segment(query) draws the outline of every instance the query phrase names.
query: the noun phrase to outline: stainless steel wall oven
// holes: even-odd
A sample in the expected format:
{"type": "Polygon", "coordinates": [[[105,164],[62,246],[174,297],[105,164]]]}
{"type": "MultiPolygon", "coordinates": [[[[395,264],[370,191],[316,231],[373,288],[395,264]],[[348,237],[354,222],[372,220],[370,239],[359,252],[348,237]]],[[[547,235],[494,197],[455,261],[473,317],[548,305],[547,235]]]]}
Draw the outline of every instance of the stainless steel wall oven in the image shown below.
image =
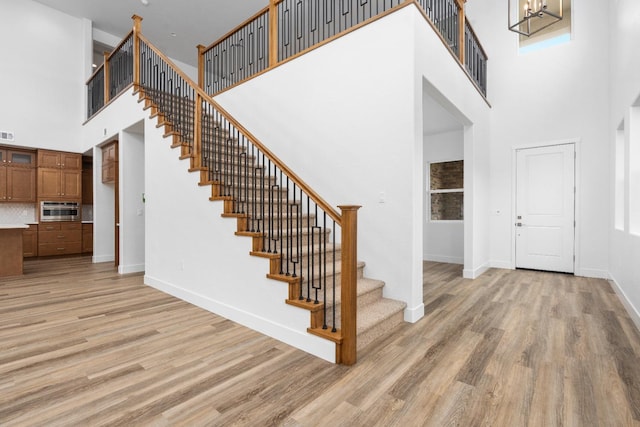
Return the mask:
{"type": "Polygon", "coordinates": [[[77,202],[53,201],[41,201],[40,206],[40,222],[63,221],[80,221],[80,204],[77,202]]]}

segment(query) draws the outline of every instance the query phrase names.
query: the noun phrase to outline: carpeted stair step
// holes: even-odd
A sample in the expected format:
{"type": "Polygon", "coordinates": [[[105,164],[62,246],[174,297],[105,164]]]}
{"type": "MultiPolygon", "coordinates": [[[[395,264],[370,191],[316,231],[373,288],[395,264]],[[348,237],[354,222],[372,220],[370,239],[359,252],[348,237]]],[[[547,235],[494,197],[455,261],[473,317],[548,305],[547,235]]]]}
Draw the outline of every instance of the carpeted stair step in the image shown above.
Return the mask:
{"type": "Polygon", "coordinates": [[[386,336],[399,325],[404,322],[404,310],[407,306],[404,302],[386,298],[382,299],[358,309],[357,316],[357,350],[360,351],[379,338],[386,336]]]}

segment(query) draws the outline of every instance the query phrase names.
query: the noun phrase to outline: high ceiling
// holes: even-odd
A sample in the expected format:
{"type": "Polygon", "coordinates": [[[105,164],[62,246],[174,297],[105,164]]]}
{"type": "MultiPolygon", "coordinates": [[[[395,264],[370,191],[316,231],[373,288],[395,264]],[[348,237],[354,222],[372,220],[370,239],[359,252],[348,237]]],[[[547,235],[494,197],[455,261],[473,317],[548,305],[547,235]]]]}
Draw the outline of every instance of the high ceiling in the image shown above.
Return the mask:
{"type": "Polygon", "coordinates": [[[131,16],[135,14],[143,17],[142,28],[143,34],[166,55],[197,67],[197,52],[196,48],[197,44],[209,45],[269,4],[267,0],[146,0],[146,6],[139,0],[34,0],[37,2],[70,15],[90,19],[93,23],[93,27],[111,34],[122,39],[132,28],[131,16]]]}

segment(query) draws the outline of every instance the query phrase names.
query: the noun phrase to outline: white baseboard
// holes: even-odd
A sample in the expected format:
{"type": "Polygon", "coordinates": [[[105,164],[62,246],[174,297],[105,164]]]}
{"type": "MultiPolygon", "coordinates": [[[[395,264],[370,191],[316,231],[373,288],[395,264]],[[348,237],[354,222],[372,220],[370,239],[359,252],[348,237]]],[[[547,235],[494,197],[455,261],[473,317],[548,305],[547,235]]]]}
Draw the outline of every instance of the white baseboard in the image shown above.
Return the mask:
{"type": "Polygon", "coordinates": [[[491,268],[505,269],[513,270],[515,268],[514,267],[510,261],[500,261],[494,260],[489,262],[489,264],[491,268]]]}
{"type": "Polygon", "coordinates": [[[206,310],[221,316],[271,337],[335,364],[335,344],[325,339],[310,334],[305,331],[299,331],[237,308],[194,292],[188,290],[156,278],[144,275],[144,283],[166,293],[188,302],[206,310]]]}
{"type": "Polygon", "coordinates": [[[596,269],[589,269],[581,268],[576,270],[574,273],[576,276],[594,278],[605,279],[609,279],[610,275],[608,271],[604,270],[596,269]]]}
{"type": "Polygon", "coordinates": [[[423,302],[416,307],[412,308],[405,308],[404,313],[404,320],[410,323],[414,323],[421,319],[424,315],[424,309],[425,307],[423,302]]]}
{"type": "Polygon", "coordinates": [[[112,255],[94,255],[92,258],[92,262],[95,263],[110,262],[114,262],[115,260],[115,255],[111,254],[112,255]]]}
{"type": "Polygon", "coordinates": [[[139,264],[135,265],[131,265],[123,266],[122,265],[118,267],[118,273],[121,274],[137,273],[146,271],[145,270],[145,265],[143,264],[139,264]]]}
{"type": "Polygon", "coordinates": [[[489,269],[489,265],[490,264],[486,263],[474,269],[463,269],[463,278],[471,279],[475,279],[481,275],[489,269]]]}
{"type": "Polygon", "coordinates": [[[609,273],[609,279],[613,286],[612,286],[614,290],[620,299],[629,315],[636,327],[640,330],[640,313],[633,305],[629,300],[627,296],[621,287],[613,276],[609,273]]]}
{"type": "Polygon", "coordinates": [[[423,254],[423,260],[428,261],[455,264],[464,264],[464,257],[455,257],[443,255],[429,254],[423,254]]]}

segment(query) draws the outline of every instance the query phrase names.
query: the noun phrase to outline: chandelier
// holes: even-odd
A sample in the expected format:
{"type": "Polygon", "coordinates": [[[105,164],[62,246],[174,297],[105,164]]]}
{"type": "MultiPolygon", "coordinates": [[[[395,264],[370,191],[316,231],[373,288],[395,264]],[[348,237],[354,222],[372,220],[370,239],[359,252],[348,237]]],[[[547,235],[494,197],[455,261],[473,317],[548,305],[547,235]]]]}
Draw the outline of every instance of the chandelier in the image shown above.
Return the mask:
{"type": "Polygon", "coordinates": [[[528,37],[540,31],[561,20],[563,16],[563,0],[508,0],[509,26],[509,30],[528,37]],[[516,23],[512,24],[512,17],[517,19],[516,23]],[[513,7],[514,1],[517,6],[513,7]],[[515,8],[515,12],[511,11],[515,8]]]}

